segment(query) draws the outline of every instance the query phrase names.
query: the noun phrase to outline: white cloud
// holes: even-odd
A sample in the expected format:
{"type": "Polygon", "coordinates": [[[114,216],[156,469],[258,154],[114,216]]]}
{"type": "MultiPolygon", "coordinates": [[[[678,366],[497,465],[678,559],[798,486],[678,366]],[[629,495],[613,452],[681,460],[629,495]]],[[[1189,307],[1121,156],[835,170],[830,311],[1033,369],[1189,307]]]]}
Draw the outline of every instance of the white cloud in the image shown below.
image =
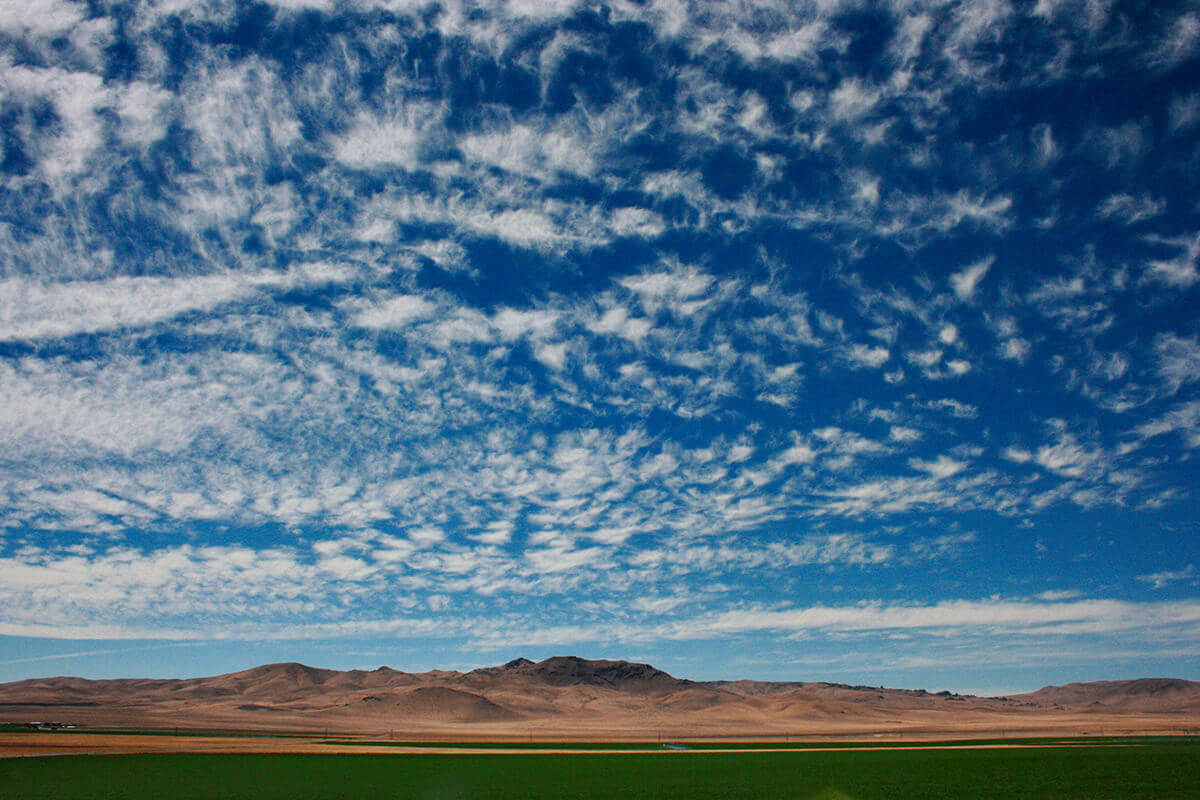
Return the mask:
{"type": "Polygon", "coordinates": [[[1138,580],[1150,584],[1153,589],[1162,589],[1173,583],[1197,580],[1197,574],[1193,565],[1189,564],[1179,569],[1167,570],[1150,574],[1137,576],[1138,580]]]}
{"type": "Polygon", "coordinates": [[[620,284],[638,295],[641,305],[652,314],[664,306],[675,313],[691,314],[707,303],[706,297],[714,282],[712,277],[694,268],[680,266],[670,271],[652,272],[621,279],[620,284]]]}
{"type": "Polygon", "coordinates": [[[555,370],[560,371],[565,368],[568,351],[567,343],[559,343],[551,344],[544,344],[535,348],[534,353],[535,357],[541,362],[547,366],[555,370]]]}
{"type": "Polygon", "coordinates": [[[1168,108],[1168,131],[1173,134],[1188,131],[1200,121],[1200,94],[1193,93],[1173,97],[1168,108]]]}
{"type": "Polygon", "coordinates": [[[939,478],[932,477],[886,477],[838,487],[825,492],[828,499],[821,507],[821,513],[855,518],[866,516],[885,517],[889,515],[909,513],[915,509],[930,508],[952,509],[973,505],[975,501],[967,497],[965,492],[942,486],[939,478]]]}
{"type": "Polygon", "coordinates": [[[413,171],[423,163],[423,147],[427,133],[440,112],[436,107],[426,104],[403,105],[391,116],[377,116],[364,113],[359,116],[352,127],[333,141],[333,156],[342,163],[355,169],[374,169],[399,166],[413,171]]]}
{"type": "Polygon", "coordinates": [[[1039,0],[1032,12],[1036,16],[1054,20],[1061,24],[1080,25],[1093,34],[1098,33],[1106,23],[1112,10],[1113,0],[1043,0],[1039,0]]]}
{"type": "Polygon", "coordinates": [[[978,407],[973,405],[961,402],[951,398],[941,398],[924,403],[925,407],[946,412],[952,416],[959,419],[973,419],[978,418],[980,412],[978,407]]]}
{"type": "Polygon", "coordinates": [[[1200,272],[1197,267],[1200,257],[1200,232],[1190,237],[1177,237],[1161,240],[1161,244],[1180,250],[1176,258],[1154,260],[1147,262],[1147,276],[1171,286],[1182,288],[1190,287],[1200,280],[1200,272]]]}
{"type": "Polygon", "coordinates": [[[556,333],[561,315],[556,311],[541,309],[523,310],[504,308],[492,316],[492,323],[504,339],[512,340],[527,336],[536,339],[542,339],[552,336],[556,333]]]}
{"type": "Polygon", "coordinates": [[[1029,356],[1032,348],[1029,341],[1018,337],[1003,340],[1000,347],[1000,353],[1001,357],[1007,360],[1011,360],[1022,362],[1029,356]]]}
{"type": "Polygon", "coordinates": [[[436,322],[431,339],[432,345],[443,349],[458,344],[466,344],[492,341],[494,337],[494,329],[488,317],[473,308],[460,306],[436,322]]]}
{"type": "Polygon", "coordinates": [[[943,479],[952,477],[960,473],[967,468],[967,464],[942,454],[934,461],[926,461],[919,459],[910,459],[909,463],[912,468],[929,474],[936,478],[943,479]]]}
{"type": "Polygon", "coordinates": [[[1180,65],[1194,57],[1200,45],[1200,14],[1189,12],[1175,18],[1166,34],[1155,44],[1154,49],[1147,53],[1146,59],[1149,64],[1162,69],[1170,69],[1180,65]]]}
{"type": "Polygon", "coordinates": [[[919,441],[922,437],[922,433],[914,428],[903,426],[893,426],[889,432],[889,438],[893,441],[903,443],[909,443],[919,441]]]}
{"type": "Polygon", "coordinates": [[[638,611],[653,614],[661,614],[671,611],[687,602],[685,598],[675,596],[673,597],[640,597],[635,599],[630,603],[630,607],[638,611]]]}
{"type": "Polygon", "coordinates": [[[84,20],[86,8],[78,3],[61,0],[10,0],[0,5],[0,29],[18,36],[36,36],[47,37],[66,32],[75,27],[84,20]]]}
{"type": "Polygon", "coordinates": [[[829,100],[834,118],[841,121],[853,122],[858,120],[870,113],[873,108],[879,103],[881,96],[880,90],[865,84],[857,78],[851,78],[842,82],[830,95],[829,100]]]}
{"type": "Polygon", "coordinates": [[[755,451],[754,447],[743,444],[738,444],[730,448],[728,455],[728,461],[734,463],[743,462],[750,458],[755,451]]]}
{"type": "Polygon", "coordinates": [[[1038,166],[1044,168],[1058,160],[1062,153],[1054,137],[1052,127],[1047,124],[1041,124],[1034,127],[1031,134],[1035,155],[1035,161],[1038,166]]]}
{"type": "Polygon", "coordinates": [[[1185,384],[1200,380],[1200,341],[1193,338],[1184,338],[1171,333],[1164,333],[1155,338],[1154,349],[1158,360],[1157,370],[1169,393],[1176,393],[1185,384]]]}
{"type": "Polygon", "coordinates": [[[920,55],[928,35],[934,28],[934,22],[931,15],[924,13],[907,14],[901,18],[890,43],[890,49],[901,64],[907,64],[917,59],[920,55]]]}
{"type": "Polygon", "coordinates": [[[286,87],[270,62],[251,57],[233,65],[220,58],[200,62],[188,74],[188,81],[179,100],[195,149],[192,154],[196,167],[201,167],[210,173],[202,177],[220,187],[222,193],[233,193],[237,188],[232,185],[238,177],[245,177],[244,169],[248,164],[265,165],[274,150],[291,147],[301,139],[301,124],[286,87]]]}
{"type": "Polygon", "coordinates": [[[937,349],[931,349],[929,350],[917,351],[906,354],[908,361],[913,364],[922,367],[925,374],[929,377],[936,377],[936,373],[935,368],[941,363],[944,351],[937,349]]]}
{"type": "Polygon", "coordinates": [[[474,217],[469,225],[474,231],[490,235],[525,247],[541,247],[549,245],[565,237],[549,216],[539,210],[528,208],[503,210],[493,215],[482,215],[474,217]]]}
{"type": "Polygon", "coordinates": [[[833,29],[823,20],[818,19],[776,36],[769,41],[764,48],[767,55],[777,60],[798,60],[811,63],[816,59],[819,50],[844,47],[844,37],[840,32],[833,29]]]}
{"type": "Polygon", "coordinates": [[[975,262],[951,276],[950,281],[952,288],[959,299],[966,302],[972,299],[979,284],[986,275],[994,262],[994,256],[990,256],[975,262]]]}
{"type": "Polygon", "coordinates": [[[375,329],[401,329],[414,323],[430,319],[437,313],[437,305],[423,297],[412,295],[398,295],[377,303],[363,305],[354,316],[354,324],[360,327],[375,329]]]}
{"type": "Polygon", "coordinates": [[[62,122],[59,132],[36,139],[30,143],[38,155],[37,166],[47,180],[61,191],[65,189],[63,183],[86,171],[92,162],[93,155],[103,144],[104,122],[99,112],[111,103],[111,93],[105,88],[101,77],[90,72],[72,71],[56,67],[36,68],[6,65],[0,72],[0,91],[9,95],[42,97],[49,101],[62,122]]]}
{"type": "Polygon", "coordinates": [[[1034,458],[1034,454],[1028,450],[1014,446],[1010,446],[1003,451],[1003,457],[1013,462],[1023,464],[1032,462],[1034,458]]]}
{"type": "Polygon", "coordinates": [[[1138,427],[1137,432],[1142,436],[1148,438],[1178,431],[1183,436],[1189,447],[1200,448],[1200,401],[1190,401],[1178,405],[1160,417],[1150,420],[1138,427]]]}
{"type": "Polygon", "coordinates": [[[789,631],[827,630],[846,631],[893,630],[979,629],[1025,635],[1096,632],[1112,633],[1165,624],[1170,627],[1194,626],[1200,619],[1200,604],[1189,601],[1157,603],[1142,603],[1113,600],[1078,600],[1062,602],[1039,602],[1012,600],[969,601],[951,600],[929,605],[896,605],[868,604],[838,607],[817,606],[803,609],[730,611],[680,625],[678,632],[679,638],[694,638],[764,630],[789,631]]]}
{"type": "Polygon", "coordinates": [[[1075,304],[1076,299],[1086,294],[1088,290],[1088,286],[1083,276],[1078,275],[1068,277],[1064,276],[1044,279],[1037,288],[1029,293],[1028,300],[1035,305],[1052,306],[1058,304],[1070,303],[1075,304]]]}
{"type": "Polygon", "coordinates": [[[875,347],[859,344],[851,346],[846,352],[846,356],[853,364],[860,367],[878,368],[888,361],[891,355],[888,348],[879,346],[875,347]]]}
{"type": "Polygon", "coordinates": [[[451,226],[461,235],[491,237],[524,248],[551,253],[553,248],[568,245],[587,247],[604,244],[610,237],[605,218],[596,215],[593,210],[579,202],[568,203],[560,200],[548,200],[524,194],[514,198],[514,203],[498,202],[501,198],[485,191],[483,196],[474,198],[451,192],[429,194],[418,192],[399,193],[378,203],[374,218],[387,223],[419,223],[451,226]]]}
{"type": "Polygon", "coordinates": [[[1112,219],[1126,225],[1133,225],[1161,214],[1166,210],[1166,201],[1154,198],[1147,194],[1136,196],[1124,193],[1120,193],[1108,196],[1097,208],[1097,215],[1103,219],[1112,219]]]}
{"type": "Polygon", "coordinates": [[[123,141],[137,146],[145,147],[158,141],[166,135],[168,123],[167,110],[171,104],[173,97],[169,92],[142,81],[133,81],[120,88],[116,107],[122,123],[117,133],[123,141]]]}
{"type": "Polygon", "coordinates": [[[1149,147],[1149,133],[1141,123],[1131,121],[1115,126],[1094,126],[1088,129],[1084,137],[1084,142],[1094,155],[1099,160],[1110,170],[1134,165],[1141,161],[1149,147]]]}
{"type": "Polygon", "coordinates": [[[798,443],[781,452],[778,457],[779,463],[783,465],[797,465],[810,463],[814,461],[816,457],[816,451],[807,445],[802,443],[798,443]]]}
{"type": "Polygon", "coordinates": [[[1082,476],[1101,460],[1101,455],[1098,451],[1084,447],[1071,434],[1063,434],[1056,443],[1042,446],[1034,456],[1034,461],[1045,468],[1069,477],[1077,478],[1082,476]]]}
{"type": "Polygon", "coordinates": [[[636,342],[645,338],[651,331],[653,327],[649,320],[631,316],[627,308],[620,305],[614,305],[606,310],[599,316],[585,323],[592,332],[600,334],[614,334],[636,342]]]}
{"type": "MultiPolygon", "coordinates": [[[[194,311],[210,311],[224,304],[244,299],[262,289],[302,284],[322,277],[314,272],[310,277],[304,264],[287,273],[222,271],[211,275],[192,277],[116,277],[105,280],[52,283],[19,279],[0,280],[0,340],[38,339],[104,331],[154,324],[194,311]]],[[[328,273],[328,277],[337,277],[337,273],[328,273]]]]}
{"type": "Polygon", "coordinates": [[[595,170],[594,150],[584,141],[556,130],[536,130],[526,125],[517,124],[507,129],[484,134],[468,135],[459,140],[458,145],[466,158],[519,174],[550,178],[558,172],[587,176],[595,170]]]}
{"type": "Polygon", "coordinates": [[[614,210],[610,223],[613,232],[619,236],[635,236],[647,238],[653,238],[662,234],[666,229],[663,219],[657,214],[646,209],[635,207],[622,207],[614,210]]]}

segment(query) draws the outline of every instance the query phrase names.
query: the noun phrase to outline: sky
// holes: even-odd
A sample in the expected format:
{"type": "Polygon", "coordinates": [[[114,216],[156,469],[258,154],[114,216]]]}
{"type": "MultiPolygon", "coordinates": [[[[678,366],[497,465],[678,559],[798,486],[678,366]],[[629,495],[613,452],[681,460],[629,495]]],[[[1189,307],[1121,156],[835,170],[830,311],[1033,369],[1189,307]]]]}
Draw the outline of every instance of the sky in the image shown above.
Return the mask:
{"type": "Polygon", "coordinates": [[[270,3],[5,1],[0,4],[0,681],[47,675],[196,677],[289,659],[327,667],[463,668],[562,654],[647,661],[682,677],[821,680],[997,694],[1075,680],[1168,676],[1200,679],[1200,4],[1095,0],[622,2],[279,0],[270,3]]]}

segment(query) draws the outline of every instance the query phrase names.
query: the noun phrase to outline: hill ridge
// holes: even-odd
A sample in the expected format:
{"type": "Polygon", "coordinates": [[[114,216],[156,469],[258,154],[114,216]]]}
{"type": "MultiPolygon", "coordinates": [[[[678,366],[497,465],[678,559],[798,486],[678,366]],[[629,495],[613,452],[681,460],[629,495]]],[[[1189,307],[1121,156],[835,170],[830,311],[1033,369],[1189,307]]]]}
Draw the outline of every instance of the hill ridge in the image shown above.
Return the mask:
{"type": "Polygon", "coordinates": [[[642,736],[651,728],[676,731],[678,735],[763,735],[769,731],[860,732],[906,730],[1081,730],[1080,726],[1164,729],[1200,728],[1200,683],[1174,677],[1070,683],[1005,698],[814,681],[692,680],[676,677],[650,664],[616,659],[588,659],[567,655],[535,661],[522,657],[468,671],[440,670],[412,673],[386,667],[346,670],[324,669],[289,660],[219,675],[194,678],[131,678],[96,680],[77,677],[34,678],[0,685],[0,723],[47,719],[91,726],[166,727],[219,727],[253,729],[408,730],[424,736],[476,730],[603,731],[606,736],[642,736]]]}

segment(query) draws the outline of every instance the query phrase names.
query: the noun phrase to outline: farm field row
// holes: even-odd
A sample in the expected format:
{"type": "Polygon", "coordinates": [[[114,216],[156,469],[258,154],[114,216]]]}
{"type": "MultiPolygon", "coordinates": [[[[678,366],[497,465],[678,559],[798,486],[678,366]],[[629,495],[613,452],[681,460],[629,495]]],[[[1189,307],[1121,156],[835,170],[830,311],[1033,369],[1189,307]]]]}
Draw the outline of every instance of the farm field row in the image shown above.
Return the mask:
{"type": "Polygon", "coordinates": [[[1139,744],[930,749],[805,750],[788,752],[743,752],[573,753],[497,753],[400,755],[380,754],[155,754],[6,759],[0,762],[0,783],[6,799],[70,800],[88,798],[190,800],[237,797],[252,800],[360,798],[484,798],[506,800],[570,797],[579,800],[607,798],[650,799],[833,798],[953,798],[1168,800],[1200,797],[1200,743],[1182,739],[1139,744]]]}

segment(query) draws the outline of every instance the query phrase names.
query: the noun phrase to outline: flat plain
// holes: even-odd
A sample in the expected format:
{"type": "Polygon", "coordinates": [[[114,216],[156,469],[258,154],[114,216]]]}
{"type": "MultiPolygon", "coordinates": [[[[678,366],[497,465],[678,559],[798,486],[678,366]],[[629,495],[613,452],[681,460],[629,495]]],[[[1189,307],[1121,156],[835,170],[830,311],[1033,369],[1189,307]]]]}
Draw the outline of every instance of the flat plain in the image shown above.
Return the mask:
{"type": "Polygon", "coordinates": [[[1078,800],[1170,800],[1200,797],[1200,741],[1181,737],[1065,746],[1063,742],[1027,742],[1020,746],[813,748],[764,752],[695,750],[478,752],[274,754],[240,753],[183,753],[15,758],[0,760],[0,784],[7,799],[73,800],[87,798],[189,800],[236,797],[251,800],[369,798],[486,798],[493,800],[554,798],[597,799],[810,798],[814,800],[936,798],[981,798],[1078,800]]]}

